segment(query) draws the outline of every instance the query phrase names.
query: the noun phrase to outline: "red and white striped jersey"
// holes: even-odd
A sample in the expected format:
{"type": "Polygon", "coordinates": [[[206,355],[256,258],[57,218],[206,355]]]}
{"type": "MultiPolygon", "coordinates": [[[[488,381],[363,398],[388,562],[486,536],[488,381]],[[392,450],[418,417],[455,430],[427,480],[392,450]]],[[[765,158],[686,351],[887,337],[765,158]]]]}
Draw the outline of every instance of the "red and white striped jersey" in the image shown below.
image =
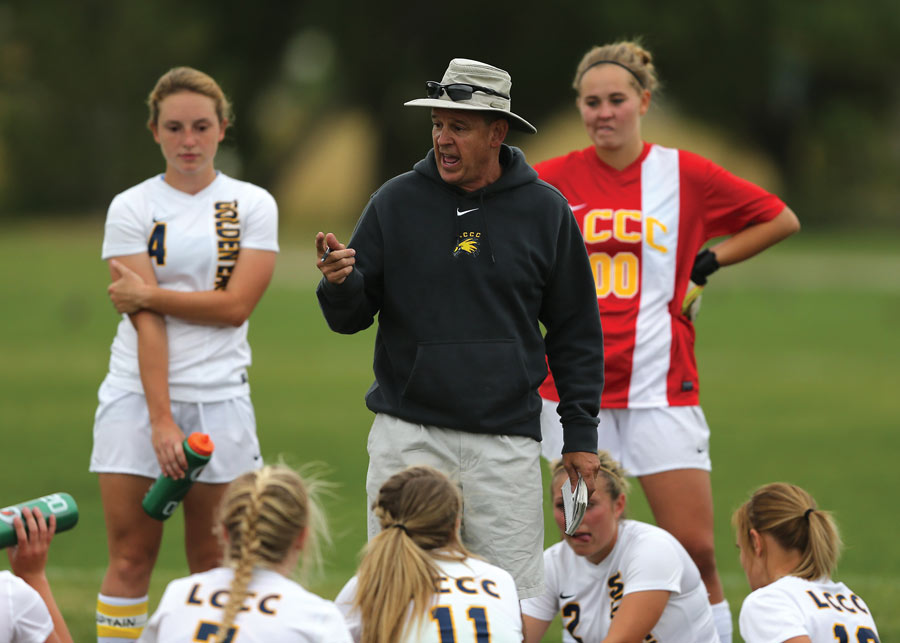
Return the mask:
{"type": "MultiPolygon", "coordinates": [[[[643,152],[635,162],[620,171],[602,162],[592,147],[534,165],[541,178],[558,188],[566,197],[582,231],[594,275],[604,335],[605,383],[601,405],[605,408],[638,408],[697,405],[699,389],[694,349],[694,327],[680,311],[695,256],[708,240],[740,231],[747,226],[773,219],[786,207],[780,199],[696,154],[645,143],[643,152]]],[[[551,374],[539,390],[544,399],[559,400],[551,374]]]]}

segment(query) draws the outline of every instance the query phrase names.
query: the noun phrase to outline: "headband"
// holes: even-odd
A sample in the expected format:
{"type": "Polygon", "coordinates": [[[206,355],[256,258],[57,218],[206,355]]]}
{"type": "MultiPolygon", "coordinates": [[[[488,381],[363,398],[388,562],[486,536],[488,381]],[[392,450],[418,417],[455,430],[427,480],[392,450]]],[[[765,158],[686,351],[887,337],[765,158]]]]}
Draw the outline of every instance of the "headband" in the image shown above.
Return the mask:
{"type": "Polygon", "coordinates": [[[624,480],[620,474],[605,466],[601,464],[598,471],[605,473],[614,479],[620,484],[624,487],[624,480]]]}
{"type": "Polygon", "coordinates": [[[645,85],[638,75],[631,68],[620,62],[612,60],[600,60],[591,64],[582,71],[578,78],[577,84],[580,84],[583,77],[588,70],[596,66],[603,64],[611,64],[619,66],[629,72],[636,80],[641,88],[645,90],[645,85]]]}

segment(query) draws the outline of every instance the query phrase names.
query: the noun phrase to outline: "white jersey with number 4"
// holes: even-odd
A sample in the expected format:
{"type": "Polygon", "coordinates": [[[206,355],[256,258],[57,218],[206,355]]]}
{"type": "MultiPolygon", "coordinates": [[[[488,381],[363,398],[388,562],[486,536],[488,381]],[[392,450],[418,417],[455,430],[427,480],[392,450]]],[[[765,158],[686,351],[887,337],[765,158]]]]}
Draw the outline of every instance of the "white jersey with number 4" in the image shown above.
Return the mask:
{"type": "MultiPolygon", "coordinates": [[[[241,249],[277,251],[277,206],[272,196],[263,188],[219,174],[210,185],[193,195],[177,190],[164,181],[162,175],[151,178],[116,196],[111,203],[107,216],[102,252],[102,258],[148,253],[159,287],[178,291],[206,291],[226,288],[241,249]]],[[[251,361],[246,322],[239,327],[196,324],[173,317],[166,317],[169,357],[170,399],[187,402],[211,402],[249,394],[246,370],[251,361]]],[[[143,394],[137,358],[137,332],[124,315],[112,346],[108,382],[117,388],[143,394]]]]}
{"type": "Polygon", "coordinates": [[[662,614],[645,641],[663,643],[719,643],[705,587],[696,566],[676,539],[667,532],[655,526],[633,520],[622,520],[619,525],[617,540],[612,550],[602,562],[595,564],[576,554],[566,542],[558,543],[545,550],[545,594],[522,601],[522,610],[525,615],[549,622],[560,612],[564,628],[563,641],[567,643],[599,642],[605,638],[623,598],[634,592],[661,590],[671,592],[662,614]]]}
{"type": "MultiPolygon", "coordinates": [[[[408,628],[401,643],[521,643],[523,637],[518,596],[514,580],[508,572],[479,559],[468,558],[462,562],[435,560],[441,572],[440,589],[430,610],[422,619],[418,631],[413,627],[408,628]]],[[[362,627],[358,611],[352,609],[357,589],[357,578],[353,577],[341,591],[335,601],[337,606],[344,614],[354,641],[360,641],[362,627]]]]}
{"type": "Polygon", "coordinates": [[[249,593],[226,639],[212,638],[218,629],[229,594],[233,573],[231,568],[218,568],[173,581],[167,587],[154,614],[143,631],[139,643],[163,643],[215,641],[221,643],[347,643],[351,640],[342,616],[332,602],[311,593],[298,584],[274,571],[261,568],[255,568],[248,589],[249,593]]]}
{"type": "Polygon", "coordinates": [[[753,592],[744,600],[740,614],[740,633],[746,643],[783,642],[794,637],[807,636],[814,643],[880,643],[873,618],[866,603],[844,584],[826,579],[811,581],[793,576],[786,576],[753,592]]]}

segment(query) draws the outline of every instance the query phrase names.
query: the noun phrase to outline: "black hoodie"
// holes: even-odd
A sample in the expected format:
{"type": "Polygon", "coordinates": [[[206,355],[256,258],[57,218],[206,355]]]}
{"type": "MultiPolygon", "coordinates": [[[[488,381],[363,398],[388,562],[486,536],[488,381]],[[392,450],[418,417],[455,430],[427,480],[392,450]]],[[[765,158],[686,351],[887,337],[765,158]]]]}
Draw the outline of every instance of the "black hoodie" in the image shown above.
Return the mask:
{"type": "Polygon", "coordinates": [[[502,177],[485,187],[469,193],[444,182],[437,171],[433,149],[411,171],[391,179],[372,195],[347,246],[357,250],[355,268],[341,285],[332,284],[323,278],[316,292],[328,325],[339,333],[354,333],[369,327],[379,314],[374,363],[375,381],[366,396],[367,407],[411,422],[479,433],[525,435],[540,441],[541,400],[537,391],[546,374],[545,352],[557,383],[565,444],[563,451],[596,451],[598,410],[603,381],[602,336],[594,282],[581,234],[563,195],[537,177],[519,149],[503,145],[500,151],[502,177]],[[543,338],[539,321],[547,329],[543,338]]]}

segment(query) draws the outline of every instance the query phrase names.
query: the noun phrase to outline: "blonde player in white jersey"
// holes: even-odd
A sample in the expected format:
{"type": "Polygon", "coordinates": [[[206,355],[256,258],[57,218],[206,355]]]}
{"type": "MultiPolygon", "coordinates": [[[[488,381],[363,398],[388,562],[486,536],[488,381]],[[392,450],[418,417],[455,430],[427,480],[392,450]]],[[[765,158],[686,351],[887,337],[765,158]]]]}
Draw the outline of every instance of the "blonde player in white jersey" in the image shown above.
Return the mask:
{"type": "Polygon", "coordinates": [[[564,539],[544,552],[546,590],[543,595],[522,601],[525,643],[539,642],[556,614],[560,613],[564,626],[563,641],[569,643],[641,641],[667,643],[719,643],[706,590],[696,566],[680,543],[667,532],[653,525],[624,519],[627,485],[624,470],[607,452],[600,451],[600,471],[582,523],[571,537],[565,534],[562,487],[570,483],[564,468],[556,461],[551,478],[551,493],[555,518],[564,539]]]}
{"type": "Polygon", "coordinates": [[[830,580],[840,552],[841,543],[836,525],[828,512],[820,510],[811,495],[800,487],[786,483],[772,483],[760,487],[734,514],[732,520],[740,553],[740,561],[753,592],[744,600],[740,614],[740,633],[746,643],[879,643],[879,638],[873,617],[865,602],[844,584],[830,580]]]}
{"type": "Polygon", "coordinates": [[[206,641],[220,643],[347,643],[351,640],[342,616],[333,603],[311,593],[289,578],[301,557],[306,565],[319,562],[318,540],[325,533],[324,518],[315,496],[315,484],[304,480],[295,471],[283,466],[266,466],[260,470],[244,474],[228,486],[221,508],[220,534],[224,537],[225,566],[173,581],[168,586],[157,609],[140,638],[141,643],[167,643],[175,641],[206,641]]]}
{"type": "Polygon", "coordinates": [[[382,486],[372,509],[383,530],[368,543],[357,575],[348,582],[337,597],[336,605],[345,614],[354,643],[521,643],[522,627],[517,589],[512,576],[500,568],[472,556],[462,544],[459,533],[462,500],[459,489],[442,473],[428,466],[415,466],[394,474],[382,486]]]}
{"type": "Polygon", "coordinates": [[[11,571],[0,571],[0,643],[72,643],[72,638],[53,596],[45,571],[49,547],[56,530],[56,516],[51,514],[47,523],[39,508],[31,509],[25,506],[21,511],[21,517],[16,516],[12,521],[17,538],[17,544],[6,549],[11,571]]]}
{"type": "Polygon", "coordinates": [[[246,323],[272,277],[277,250],[277,207],[271,195],[261,188],[215,171],[215,153],[232,118],[231,107],[214,79],[195,69],[180,66],[162,75],[148,98],[150,113],[148,125],[166,160],[166,171],[115,196],[107,216],[102,255],[109,263],[113,282],[107,290],[114,305],[124,315],[112,345],[109,372],[99,390],[90,469],[98,474],[106,524],[109,564],[102,581],[97,608],[97,630],[100,643],[134,641],[146,620],[149,581],[161,542],[162,524],[143,514],[141,499],[159,472],[173,478],[183,478],[186,463],[181,444],[186,434],[197,430],[210,434],[216,447],[213,457],[185,498],[185,547],[189,569],[194,573],[215,567],[222,554],[212,530],[215,511],[227,483],[246,471],[262,467],[246,370],[251,362],[246,323]]]}

